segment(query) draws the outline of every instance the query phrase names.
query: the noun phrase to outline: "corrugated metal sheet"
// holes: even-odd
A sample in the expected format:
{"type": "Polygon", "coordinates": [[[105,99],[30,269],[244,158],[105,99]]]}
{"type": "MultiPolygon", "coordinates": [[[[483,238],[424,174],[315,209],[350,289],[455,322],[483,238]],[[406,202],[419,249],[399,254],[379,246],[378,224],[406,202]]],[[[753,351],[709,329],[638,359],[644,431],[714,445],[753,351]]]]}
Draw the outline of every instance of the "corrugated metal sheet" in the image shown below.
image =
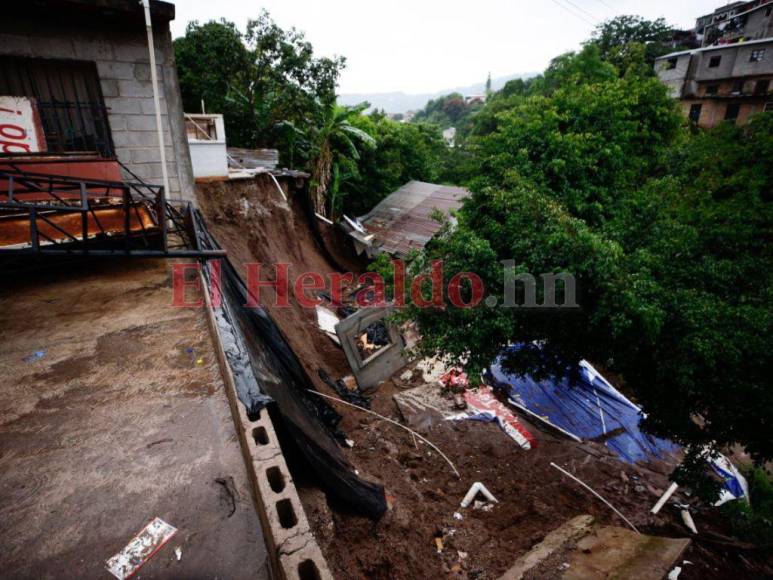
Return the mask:
{"type": "Polygon", "coordinates": [[[405,256],[410,250],[423,248],[442,226],[430,217],[436,208],[447,215],[460,207],[464,198],[470,195],[469,191],[460,187],[446,186],[416,181],[411,181],[384,199],[370,212],[360,218],[368,233],[374,235],[374,245],[381,250],[397,256],[405,256]]]}

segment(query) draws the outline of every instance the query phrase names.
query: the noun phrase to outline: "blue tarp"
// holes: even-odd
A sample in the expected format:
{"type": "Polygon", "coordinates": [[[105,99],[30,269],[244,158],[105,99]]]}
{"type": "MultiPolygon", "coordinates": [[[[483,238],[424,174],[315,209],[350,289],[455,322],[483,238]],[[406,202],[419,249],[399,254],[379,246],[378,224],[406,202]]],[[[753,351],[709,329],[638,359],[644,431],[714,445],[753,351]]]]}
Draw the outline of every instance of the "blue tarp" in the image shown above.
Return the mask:
{"type": "MultiPolygon", "coordinates": [[[[505,391],[512,403],[531,412],[563,430],[583,439],[596,439],[608,436],[604,444],[624,461],[630,463],[664,457],[670,452],[678,450],[678,446],[669,441],[651,436],[642,432],[639,426],[642,417],[641,410],[608,382],[586,361],[580,362],[577,368],[567,370],[566,375],[560,379],[536,381],[531,375],[517,375],[506,372],[501,366],[502,358],[510,351],[505,351],[487,371],[487,378],[494,387],[505,391]]],[[[517,345],[508,348],[514,351],[523,347],[517,345]]]]}
{"type": "MultiPolygon", "coordinates": [[[[536,381],[531,375],[518,375],[505,371],[501,363],[506,354],[526,348],[522,345],[515,345],[508,348],[487,370],[486,377],[493,387],[504,391],[511,403],[530,412],[564,431],[584,440],[605,438],[604,444],[626,463],[645,462],[655,458],[665,458],[669,453],[678,451],[681,447],[668,440],[651,436],[641,431],[640,424],[643,417],[641,409],[616,389],[586,361],[582,361],[574,368],[569,367],[561,379],[536,381]]],[[[710,460],[712,467],[724,480],[724,489],[720,498],[715,505],[744,496],[748,497],[748,486],[746,480],[726,457],[720,455],[710,460]]],[[[529,345],[529,348],[540,349],[535,345],[529,345]]]]}

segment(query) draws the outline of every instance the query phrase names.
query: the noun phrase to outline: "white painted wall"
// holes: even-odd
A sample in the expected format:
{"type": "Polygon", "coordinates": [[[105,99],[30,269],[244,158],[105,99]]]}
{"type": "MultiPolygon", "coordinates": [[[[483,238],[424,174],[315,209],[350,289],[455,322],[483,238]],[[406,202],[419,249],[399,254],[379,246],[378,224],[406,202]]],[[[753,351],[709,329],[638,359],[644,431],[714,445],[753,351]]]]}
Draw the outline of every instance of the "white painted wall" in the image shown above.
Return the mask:
{"type": "Polygon", "coordinates": [[[188,138],[194,177],[199,178],[228,178],[228,168],[225,130],[223,116],[218,114],[187,114],[186,119],[204,125],[206,120],[214,120],[216,137],[211,140],[188,138]]]}
{"type": "Polygon", "coordinates": [[[226,152],[226,142],[210,141],[190,140],[189,145],[194,177],[197,178],[228,177],[228,166],[226,152]]]}

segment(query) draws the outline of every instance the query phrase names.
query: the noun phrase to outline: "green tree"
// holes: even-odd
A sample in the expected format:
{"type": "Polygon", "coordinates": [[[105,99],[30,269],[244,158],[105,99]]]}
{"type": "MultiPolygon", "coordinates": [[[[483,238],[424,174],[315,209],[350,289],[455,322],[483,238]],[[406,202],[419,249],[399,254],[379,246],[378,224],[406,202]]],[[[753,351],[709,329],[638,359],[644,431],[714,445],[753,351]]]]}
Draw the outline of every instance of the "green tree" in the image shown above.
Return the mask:
{"type": "Polygon", "coordinates": [[[630,15],[622,15],[606,21],[597,26],[589,43],[598,46],[604,59],[616,65],[622,72],[627,69],[625,63],[631,51],[641,50],[644,54],[645,62],[651,67],[657,57],[677,49],[671,45],[677,31],[662,18],[651,21],[638,16],[630,15]]]}
{"type": "Polygon", "coordinates": [[[421,123],[402,123],[394,121],[379,113],[357,116],[352,122],[375,139],[378,146],[363,150],[357,165],[357,172],[342,187],[342,200],[344,212],[350,215],[362,215],[376,205],[379,201],[410,180],[436,182],[443,177],[450,152],[437,127],[421,123]]]}
{"type": "Polygon", "coordinates": [[[290,158],[304,164],[309,160],[310,149],[306,145],[309,125],[320,123],[327,107],[334,101],[337,79],[346,61],[342,58],[316,58],[313,49],[302,33],[293,28],[285,30],[277,25],[266,11],[262,11],[257,18],[249,21],[243,35],[233,24],[226,21],[190,24],[184,37],[174,40],[184,104],[190,110],[198,110],[201,97],[205,99],[208,111],[224,113],[229,144],[246,147],[271,147],[279,149],[285,162],[290,158]]]}
{"type": "MultiPolygon", "coordinates": [[[[708,132],[695,132],[681,124],[681,117],[663,84],[630,70],[624,75],[600,59],[599,47],[587,47],[580,54],[564,56],[539,80],[501,100],[490,133],[482,131],[473,138],[477,175],[470,183],[475,192],[458,214],[458,226],[449,228],[410,264],[413,273],[425,272],[433,259],[444,261],[446,282],[457,272],[476,272],[492,294],[502,296],[505,271],[502,260],[514,260],[515,270],[507,274],[571,272],[576,278],[580,308],[552,311],[523,308],[458,308],[448,303],[441,309],[406,308],[405,315],[419,321],[423,352],[448,354],[477,374],[510,342],[544,341],[549,356],[539,361],[515,354],[508,362],[515,371],[542,374],[560,371],[568,361],[590,358],[616,373],[644,406],[647,427],[655,433],[689,446],[694,456],[703,445],[718,446],[740,443],[759,460],[773,458],[769,426],[773,411],[773,393],[768,386],[773,361],[768,347],[773,341],[773,253],[769,242],[773,233],[773,166],[773,116],[761,113],[746,127],[723,126],[708,132]]],[[[461,289],[469,300],[471,287],[461,289]]]]}
{"type": "Polygon", "coordinates": [[[349,177],[356,169],[356,161],[360,159],[360,148],[376,147],[376,140],[366,132],[352,124],[352,120],[368,107],[368,102],[354,107],[339,106],[334,101],[327,105],[320,126],[313,129],[313,135],[316,151],[312,172],[312,183],[313,195],[316,211],[322,215],[336,216],[340,207],[339,195],[343,169],[349,170],[345,177],[349,177]]]}

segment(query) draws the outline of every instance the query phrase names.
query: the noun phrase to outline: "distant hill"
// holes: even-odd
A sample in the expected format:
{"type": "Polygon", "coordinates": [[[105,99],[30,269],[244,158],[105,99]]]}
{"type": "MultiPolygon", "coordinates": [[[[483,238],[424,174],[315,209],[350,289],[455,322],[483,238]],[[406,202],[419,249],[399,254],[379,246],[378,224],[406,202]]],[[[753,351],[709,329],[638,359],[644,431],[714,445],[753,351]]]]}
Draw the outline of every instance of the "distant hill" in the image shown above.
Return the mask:
{"type": "MultiPolygon", "coordinates": [[[[367,100],[373,108],[382,109],[391,114],[400,113],[419,110],[425,106],[429,100],[455,92],[465,95],[483,94],[485,90],[485,81],[461,87],[451,88],[433,93],[417,94],[409,94],[402,92],[364,93],[352,93],[339,95],[338,102],[344,105],[355,105],[367,100]]],[[[526,79],[535,76],[540,73],[520,73],[492,79],[492,89],[496,91],[502,88],[507,81],[518,78],[526,79]]]]}

